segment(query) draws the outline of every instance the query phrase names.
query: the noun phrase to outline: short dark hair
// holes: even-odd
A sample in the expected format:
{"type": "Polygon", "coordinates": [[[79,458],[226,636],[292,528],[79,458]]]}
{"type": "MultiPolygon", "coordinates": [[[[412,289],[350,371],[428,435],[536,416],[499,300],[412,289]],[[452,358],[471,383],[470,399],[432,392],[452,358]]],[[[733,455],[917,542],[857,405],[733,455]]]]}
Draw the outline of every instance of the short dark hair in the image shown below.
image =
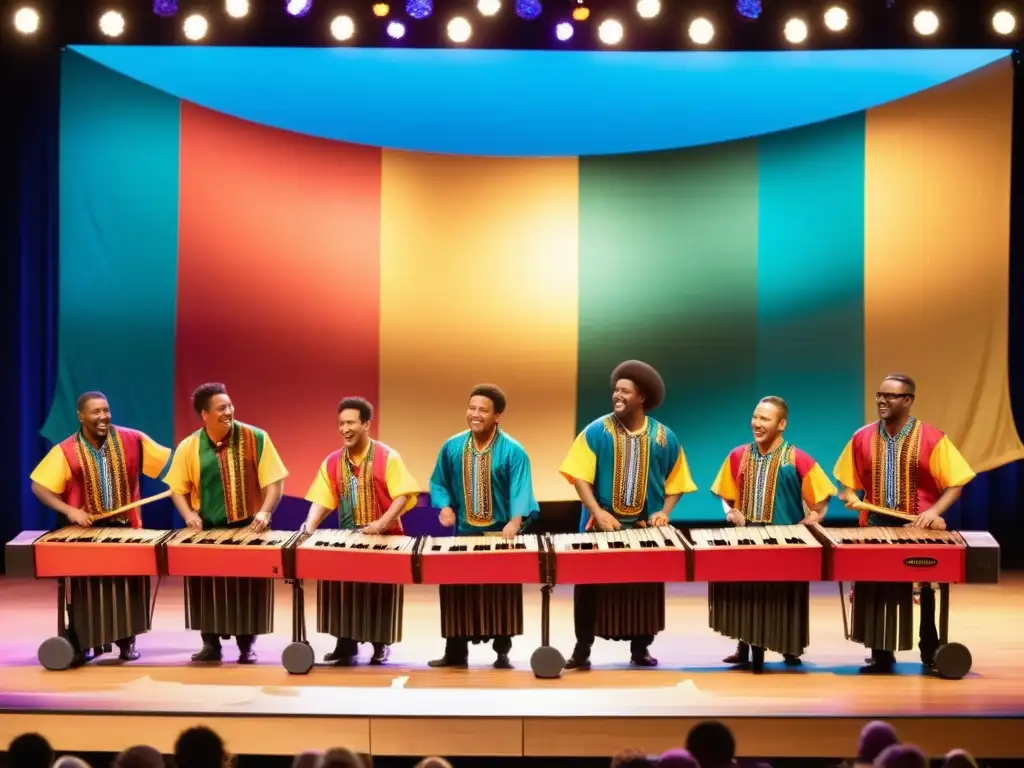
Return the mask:
{"type": "Polygon", "coordinates": [[[97,399],[107,400],[105,394],[99,391],[88,391],[81,394],[77,399],[76,407],[79,413],[83,413],[85,407],[90,400],[97,399]]]}
{"type": "Polygon", "coordinates": [[[362,756],[353,750],[346,748],[331,748],[322,756],[321,765],[325,768],[365,768],[366,762],[362,756]]]}
{"type": "Polygon", "coordinates": [[[196,726],[181,733],[175,742],[174,753],[176,765],[191,768],[222,768],[226,758],[226,754],[223,742],[219,735],[212,730],[204,726],[196,726]]]}
{"type": "Polygon", "coordinates": [[[196,414],[200,414],[207,409],[212,398],[216,395],[220,394],[227,395],[227,389],[223,383],[210,382],[201,385],[194,390],[192,397],[193,406],[196,414]]]}
{"type": "Polygon", "coordinates": [[[894,745],[885,749],[875,760],[874,765],[883,768],[927,768],[928,762],[921,750],[912,745],[894,745]]]}
{"type": "Polygon", "coordinates": [[[687,736],[685,747],[702,768],[721,768],[730,764],[735,758],[735,740],[730,728],[718,721],[705,721],[698,724],[691,729],[687,736]]]}
{"type": "Polygon", "coordinates": [[[37,733],[25,733],[12,740],[7,750],[9,764],[21,768],[49,768],[53,765],[55,758],[54,751],[46,738],[37,733]]]}
{"type": "Polygon", "coordinates": [[[363,423],[371,421],[373,416],[373,407],[368,400],[362,397],[354,396],[350,396],[342,399],[339,404],[338,409],[339,414],[344,410],[351,409],[358,410],[360,415],[360,419],[363,423]]]}
{"type": "Polygon", "coordinates": [[[774,405],[779,410],[781,419],[783,420],[788,419],[788,405],[782,397],[772,395],[763,397],[758,403],[766,403],[774,405]]]}
{"type": "Polygon", "coordinates": [[[161,753],[153,747],[147,746],[135,746],[121,752],[115,759],[113,763],[113,768],[164,768],[165,762],[161,753]]]}
{"type": "Polygon", "coordinates": [[[914,397],[916,394],[916,383],[910,376],[900,373],[891,373],[885,377],[885,380],[895,381],[903,384],[907,395],[914,397]]]}
{"type": "Polygon", "coordinates": [[[651,768],[656,765],[655,760],[645,754],[641,751],[633,749],[629,749],[621,752],[613,757],[611,763],[611,768],[651,768]]]}
{"type": "Polygon", "coordinates": [[[495,385],[489,384],[479,384],[473,388],[470,394],[470,398],[477,396],[482,396],[491,400],[494,406],[495,412],[502,415],[506,407],[506,397],[502,390],[495,385]]]}

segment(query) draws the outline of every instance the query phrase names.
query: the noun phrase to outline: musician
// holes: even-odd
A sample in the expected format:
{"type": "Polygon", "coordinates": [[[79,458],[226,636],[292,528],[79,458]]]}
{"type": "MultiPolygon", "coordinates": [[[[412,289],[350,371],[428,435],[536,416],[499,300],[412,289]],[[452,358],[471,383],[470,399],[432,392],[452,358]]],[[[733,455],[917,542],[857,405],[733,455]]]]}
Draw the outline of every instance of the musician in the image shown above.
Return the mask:
{"type": "MultiPolygon", "coordinates": [[[[626,528],[668,525],[671,512],[682,495],[696,490],[682,447],[670,428],[647,415],[664,401],[666,387],[659,373],[646,363],[634,360],[621,363],[611,375],[612,413],[593,421],[579,434],[560,468],[561,474],[574,485],[583,505],[579,530],[611,531],[626,528]]],[[[622,584],[616,585],[577,585],[574,590],[575,648],[565,667],[569,669],[591,669],[590,655],[595,636],[611,640],[629,640],[632,664],[652,668],[658,661],[648,652],[655,635],[664,629],[665,584],[622,584]],[[636,615],[630,634],[624,634],[612,624],[616,616],[636,615]]],[[[623,581],[628,582],[629,574],[623,574],[623,581]]]]}
{"type": "MultiPolygon", "coordinates": [[[[50,450],[30,475],[33,493],[44,505],[66,517],[70,523],[84,527],[92,526],[141,527],[141,515],[137,508],[124,514],[93,521],[92,516],[115,510],[140,499],[140,475],[158,479],[172,451],[155,442],[144,433],[112,424],[109,402],[103,393],[90,390],[77,399],[77,413],[80,429],[50,450]]],[[[68,611],[70,640],[75,649],[74,666],[86,662],[110,642],[117,642],[120,660],[131,661],[141,657],[135,646],[136,635],[150,629],[150,582],[148,577],[71,578],[68,611]],[[107,614],[98,618],[88,609],[92,606],[105,606],[107,614]],[[114,611],[113,606],[127,604],[125,615],[114,611]]]]}
{"type": "MultiPolygon", "coordinates": [[[[344,447],[329,454],[322,464],[306,496],[311,505],[304,527],[305,532],[312,533],[334,509],[338,509],[338,528],[359,530],[366,535],[402,535],[401,515],[416,505],[419,487],[396,450],[368,436],[374,409],[365,398],[348,396],[340,402],[338,409],[338,428],[344,440],[344,447]]],[[[337,637],[335,650],[323,659],[346,667],[355,663],[359,642],[372,642],[374,651],[369,664],[384,665],[390,653],[389,646],[401,639],[404,592],[402,585],[320,581],[317,587],[318,611],[318,630],[337,637]]]]}
{"type": "MultiPolygon", "coordinates": [[[[916,516],[912,526],[923,529],[944,527],[942,516],[960,495],[962,489],[975,475],[954,445],[942,431],[915,418],[911,413],[916,394],[916,384],[908,375],[897,373],[885,377],[875,395],[879,420],[860,428],[845,447],[834,469],[834,475],[842,486],[839,495],[849,508],[860,510],[860,525],[892,526],[896,519],[862,509],[857,493],[862,492],[867,503],[916,516]]],[[[912,636],[913,605],[913,584],[871,583],[854,584],[853,601],[879,617],[899,613],[898,627],[894,637],[884,630],[891,620],[865,621],[861,610],[854,610],[852,638],[871,648],[871,662],[859,671],[866,674],[891,673],[895,666],[895,650],[909,650],[912,646],[904,639],[912,636]]],[[[922,584],[920,599],[919,649],[922,663],[927,670],[932,667],[938,646],[938,636],[935,624],[935,595],[931,584],[922,584]]]]}
{"type": "MultiPolygon", "coordinates": [[[[289,475],[266,431],[234,420],[235,409],[224,384],[208,383],[197,388],[193,394],[193,406],[204,426],[187,437],[178,445],[166,480],[172,491],[172,500],[187,526],[194,530],[249,527],[256,533],[269,530],[272,516],[283,494],[284,479],[289,475]]],[[[220,577],[186,577],[185,582],[186,627],[201,631],[203,649],[191,657],[194,662],[216,662],[222,659],[220,637],[234,635],[239,649],[239,663],[253,664],[257,659],[252,649],[256,635],[270,633],[273,627],[274,585],[272,579],[220,577]]]]}
{"type": "MultiPolygon", "coordinates": [[[[733,449],[723,463],[710,491],[722,499],[727,521],[736,526],[792,525],[817,523],[824,517],[830,498],[836,494],[836,488],[815,460],[784,439],[788,418],[788,405],[781,397],[769,396],[758,401],[751,419],[753,441],[733,449]]],[[[753,649],[753,670],[762,671],[765,648],[782,653],[787,666],[800,666],[801,656],[809,641],[809,583],[762,582],[709,584],[709,606],[712,628],[722,634],[740,639],[736,652],[724,659],[724,663],[745,667],[751,665],[751,645],[753,649]]]]}
{"type": "MultiPolygon", "coordinates": [[[[540,510],[533,492],[530,460],[522,446],[500,428],[499,423],[506,407],[506,396],[498,387],[482,383],[471,391],[467,411],[468,430],[449,438],[441,448],[430,481],[431,505],[440,509],[439,520],[444,527],[454,527],[455,536],[476,536],[498,532],[506,539],[513,539],[528,527],[540,510]]],[[[523,615],[522,584],[504,585],[440,585],[439,590],[441,609],[442,635],[446,640],[444,656],[428,663],[433,667],[463,667],[467,665],[469,642],[482,643],[493,639],[493,649],[497,656],[493,666],[499,669],[512,669],[508,656],[512,645],[512,636],[522,634],[523,615]]]]}

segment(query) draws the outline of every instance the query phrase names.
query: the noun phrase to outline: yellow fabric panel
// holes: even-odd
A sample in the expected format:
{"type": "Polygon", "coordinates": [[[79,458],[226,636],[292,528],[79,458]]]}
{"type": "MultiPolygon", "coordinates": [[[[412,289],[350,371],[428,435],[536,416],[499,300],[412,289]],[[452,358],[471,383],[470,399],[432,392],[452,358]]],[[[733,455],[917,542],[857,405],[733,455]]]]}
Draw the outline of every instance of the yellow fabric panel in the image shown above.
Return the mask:
{"type": "Polygon", "coordinates": [[[332,511],[338,507],[339,499],[329,478],[326,458],[324,459],[304,499],[332,511]]]}
{"type": "Polygon", "coordinates": [[[142,449],[142,472],[148,477],[157,479],[167,465],[173,449],[161,445],[144,433],[140,433],[142,449]]]}
{"type": "MultiPolygon", "coordinates": [[[[411,473],[403,459],[397,452],[391,449],[388,455],[388,460],[385,470],[385,477],[388,494],[393,500],[401,496],[406,496],[407,500],[402,510],[403,514],[416,506],[420,486],[411,473]]],[[[381,510],[382,514],[388,510],[381,510]]]]}
{"type": "Polygon", "coordinates": [[[730,457],[727,456],[720,468],[712,484],[710,489],[713,494],[728,502],[732,505],[738,501],[739,497],[739,490],[732,472],[730,457]]]}
{"type": "Polygon", "coordinates": [[[886,374],[902,371],[915,379],[918,386],[914,415],[946,432],[974,471],[985,471],[1024,457],[1024,450],[1011,413],[1008,373],[1008,294],[1012,85],[1013,75],[1009,58],[976,72],[868,112],[865,155],[865,420],[878,419],[873,394],[886,374]]]}
{"type": "Polygon", "coordinates": [[[596,477],[597,459],[596,455],[591,449],[586,439],[585,433],[580,433],[573,442],[568,453],[559,468],[560,474],[573,485],[576,480],[582,480],[592,485],[596,477]]]}
{"type": "Polygon", "coordinates": [[[802,499],[808,507],[815,507],[835,495],[837,490],[819,464],[815,464],[803,479],[801,485],[802,499]]]}
{"type": "Polygon", "coordinates": [[[698,489],[692,478],[687,460],[684,451],[680,448],[677,458],[666,480],[665,493],[667,495],[685,494],[694,492],[698,489]]]}
{"type": "Polygon", "coordinates": [[[975,473],[951,441],[948,436],[944,436],[935,447],[930,458],[930,469],[940,488],[944,490],[948,488],[964,486],[975,477],[975,473]]]}
{"type": "Polygon", "coordinates": [[[500,385],[509,401],[500,425],[525,447],[532,462],[535,495],[541,501],[575,499],[575,492],[557,473],[564,449],[575,437],[578,315],[578,162],[576,158],[477,158],[384,150],[382,162],[380,372],[379,437],[385,443],[401,446],[409,470],[414,477],[429,477],[439,448],[446,439],[464,428],[469,391],[477,383],[500,385]]]}
{"type": "Polygon", "coordinates": [[[71,471],[60,445],[54,445],[31,473],[30,480],[37,483],[58,495],[62,495],[71,479],[71,471]]]}

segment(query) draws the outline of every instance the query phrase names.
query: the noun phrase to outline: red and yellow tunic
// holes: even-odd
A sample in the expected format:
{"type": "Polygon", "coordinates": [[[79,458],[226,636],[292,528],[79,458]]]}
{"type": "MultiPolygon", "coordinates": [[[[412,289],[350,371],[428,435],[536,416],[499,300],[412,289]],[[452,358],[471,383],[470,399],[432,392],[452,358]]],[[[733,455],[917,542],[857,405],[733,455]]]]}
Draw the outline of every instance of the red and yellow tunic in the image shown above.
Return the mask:
{"type": "MultiPolygon", "coordinates": [[[[944,432],[911,417],[898,435],[890,436],[881,421],[869,424],[859,429],[845,447],[834,468],[834,475],[839,482],[852,490],[864,490],[866,502],[909,514],[916,515],[931,508],[947,488],[966,485],[976,475],[944,432]]],[[[869,513],[861,510],[860,525],[868,525],[869,513]]]]}
{"type": "MultiPolygon", "coordinates": [[[[131,429],[111,425],[106,439],[99,449],[94,448],[78,431],[51,449],[30,475],[30,479],[58,495],[68,505],[94,515],[115,509],[140,499],[140,474],[157,479],[167,462],[172,450],[157,443],[144,433],[131,429]]],[[[141,527],[141,512],[137,509],[125,513],[122,518],[133,527],[141,527]]]]}
{"type": "MultiPolygon", "coordinates": [[[[399,454],[385,444],[371,439],[361,454],[352,454],[343,448],[329,454],[323,462],[306,496],[306,500],[331,510],[339,509],[339,528],[360,528],[380,519],[389,509],[395,498],[407,496],[403,514],[414,507],[417,502],[419,487],[399,454]]],[[[403,534],[400,516],[386,533],[394,535],[403,534]]]]}

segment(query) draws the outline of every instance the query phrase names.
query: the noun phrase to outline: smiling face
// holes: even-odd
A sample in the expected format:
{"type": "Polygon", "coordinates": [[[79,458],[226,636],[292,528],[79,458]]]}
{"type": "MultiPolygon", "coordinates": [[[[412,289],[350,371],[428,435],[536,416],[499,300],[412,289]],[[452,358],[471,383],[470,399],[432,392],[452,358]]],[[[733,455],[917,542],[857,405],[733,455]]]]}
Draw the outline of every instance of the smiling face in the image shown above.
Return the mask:
{"type": "Polygon", "coordinates": [[[101,397],[94,397],[85,401],[77,414],[85,437],[96,442],[103,442],[108,434],[111,421],[111,414],[108,401],[101,397]]]}
{"type": "Polygon", "coordinates": [[[367,439],[370,425],[370,421],[363,422],[359,408],[345,408],[338,413],[338,429],[343,438],[345,447],[351,451],[364,445],[367,439]]]}
{"type": "Polygon", "coordinates": [[[490,434],[496,427],[500,420],[500,415],[496,412],[494,402],[489,398],[482,395],[475,395],[470,398],[467,410],[467,424],[471,432],[477,436],[485,436],[490,434]]]}
{"type": "Polygon", "coordinates": [[[905,383],[894,379],[886,379],[880,385],[875,397],[878,414],[882,421],[888,423],[897,423],[905,419],[909,414],[913,400],[913,396],[909,394],[905,383]]]}
{"type": "Polygon", "coordinates": [[[620,418],[627,418],[642,412],[645,398],[634,382],[628,379],[620,379],[615,384],[612,395],[612,405],[613,413],[620,418]]]}
{"type": "Polygon", "coordinates": [[[760,449],[765,450],[770,449],[786,428],[786,420],[782,415],[782,411],[776,404],[769,402],[760,402],[755,409],[751,421],[751,426],[754,440],[760,449]]]}
{"type": "Polygon", "coordinates": [[[206,408],[200,414],[205,428],[209,433],[219,435],[225,434],[232,429],[234,417],[234,406],[228,394],[215,394],[210,399],[206,408]]]}

